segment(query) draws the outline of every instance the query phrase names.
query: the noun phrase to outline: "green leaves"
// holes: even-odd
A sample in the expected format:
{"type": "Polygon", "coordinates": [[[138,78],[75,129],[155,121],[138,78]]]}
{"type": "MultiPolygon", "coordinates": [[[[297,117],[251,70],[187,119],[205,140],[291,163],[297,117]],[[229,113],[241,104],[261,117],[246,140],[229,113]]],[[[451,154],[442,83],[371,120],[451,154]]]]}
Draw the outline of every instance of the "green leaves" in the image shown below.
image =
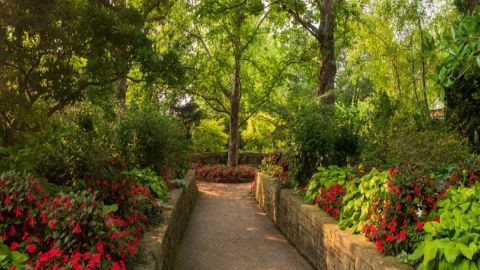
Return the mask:
{"type": "Polygon", "coordinates": [[[26,261],[30,258],[27,254],[19,252],[20,251],[12,251],[8,246],[4,244],[2,240],[0,240],[0,268],[5,269],[10,266],[15,266],[19,270],[24,269],[26,261]]]}
{"type": "Polygon", "coordinates": [[[480,184],[477,184],[470,188],[461,187],[449,189],[444,199],[438,204],[440,213],[440,222],[429,222],[425,224],[424,229],[426,233],[425,239],[409,257],[411,261],[421,261],[419,268],[430,266],[440,269],[443,267],[461,269],[478,269],[477,263],[480,259],[480,255],[478,243],[480,235],[480,208],[477,206],[480,201],[480,184]]]}

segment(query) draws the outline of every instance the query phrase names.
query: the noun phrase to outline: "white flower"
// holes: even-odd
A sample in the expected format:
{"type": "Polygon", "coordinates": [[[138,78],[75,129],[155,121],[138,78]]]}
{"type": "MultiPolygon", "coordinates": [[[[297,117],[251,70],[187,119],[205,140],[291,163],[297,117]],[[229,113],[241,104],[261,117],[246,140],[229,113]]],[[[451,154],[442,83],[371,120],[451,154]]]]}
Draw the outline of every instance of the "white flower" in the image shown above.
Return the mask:
{"type": "Polygon", "coordinates": [[[417,216],[420,217],[422,216],[423,212],[424,211],[420,208],[419,207],[416,213],[417,216]]]}

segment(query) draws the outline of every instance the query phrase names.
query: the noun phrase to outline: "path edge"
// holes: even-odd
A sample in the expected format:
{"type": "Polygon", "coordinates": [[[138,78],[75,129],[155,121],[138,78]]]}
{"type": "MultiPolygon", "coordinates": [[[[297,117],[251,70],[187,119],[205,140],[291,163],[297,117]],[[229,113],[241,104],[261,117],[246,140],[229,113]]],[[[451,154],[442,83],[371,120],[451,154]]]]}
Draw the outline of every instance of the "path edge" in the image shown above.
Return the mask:
{"type": "Polygon", "coordinates": [[[198,191],[196,183],[195,174],[194,170],[189,170],[185,178],[185,187],[171,191],[171,198],[167,204],[167,209],[164,210],[163,215],[164,219],[162,223],[146,232],[141,239],[139,244],[141,252],[140,262],[135,265],[134,270],[170,270],[175,268],[178,251],[180,247],[182,238],[186,230],[198,195],[198,191]]]}

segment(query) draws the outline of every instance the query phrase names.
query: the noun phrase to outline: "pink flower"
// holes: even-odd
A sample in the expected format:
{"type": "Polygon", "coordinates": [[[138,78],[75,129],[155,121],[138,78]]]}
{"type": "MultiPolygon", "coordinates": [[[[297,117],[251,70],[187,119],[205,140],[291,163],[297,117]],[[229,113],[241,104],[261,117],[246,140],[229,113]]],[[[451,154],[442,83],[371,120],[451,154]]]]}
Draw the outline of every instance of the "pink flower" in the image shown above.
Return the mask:
{"type": "Polygon", "coordinates": [[[422,231],[423,231],[424,224],[422,223],[424,222],[421,222],[417,223],[417,230],[422,231]]]}

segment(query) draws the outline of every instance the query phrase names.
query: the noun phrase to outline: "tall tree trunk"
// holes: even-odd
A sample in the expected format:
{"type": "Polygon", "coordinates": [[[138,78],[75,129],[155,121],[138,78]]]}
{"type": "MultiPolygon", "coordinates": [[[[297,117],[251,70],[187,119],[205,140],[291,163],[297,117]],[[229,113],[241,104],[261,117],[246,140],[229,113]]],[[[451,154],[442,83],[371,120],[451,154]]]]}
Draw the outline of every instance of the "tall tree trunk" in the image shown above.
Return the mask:
{"type": "Polygon", "coordinates": [[[426,90],[426,62],[425,57],[424,38],[424,34],[423,29],[421,23],[421,19],[419,15],[417,18],[417,26],[419,30],[420,36],[421,56],[422,76],[423,96],[424,99],[425,113],[427,117],[430,117],[430,114],[428,100],[426,90]]]}
{"type": "Polygon", "coordinates": [[[122,76],[117,83],[116,94],[116,101],[119,114],[122,118],[126,109],[126,95],[128,87],[127,82],[127,78],[123,77],[122,76]]]}
{"type": "Polygon", "coordinates": [[[335,10],[335,0],[319,0],[319,6],[321,15],[320,18],[320,34],[321,42],[320,40],[321,60],[318,77],[319,81],[319,86],[317,92],[317,96],[322,98],[322,102],[325,104],[333,104],[335,100],[335,97],[333,93],[329,93],[334,87],[336,72],[335,50],[334,37],[335,19],[336,15],[335,10]]]}
{"type": "Polygon", "coordinates": [[[239,136],[239,124],[240,102],[241,96],[240,73],[240,57],[239,46],[234,45],[235,51],[235,63],[233,79],[232,84],[232,93],[230,97],[230,125],[229,136],[228,157],[227,166],[234,167],[238,165],[239,136]]]}
{"type": "MultiPolygon", "coordinates": [[[[126,76],[120,78],[117,82],[117,83],[114,95],[114,101],[118,110],[118,115],[122,118],[126,109],[126,95],[128,86],[127,84],[127,80],[126,76]]],[[[117,0],[114,5],[121,6],[122,8],[126,8],[127,4],[127,0],[117,0]]],[[[125,48],[121,47],[120,48],[116,48],[115,53],[118,55],[122,55],[122,54],[125,50],[125,48]]]]}
{"type": "Polygon", "coordinates": [[[418,93],[417,84],[417,80],[415,66],[415,60],[413,42],[413,32],[412,35],[410,37],[410,44],[411,58],[410,63],[411,61],[411,72],[412,84],[415,97],[416,101],[416,106],[419,106],[420,104],[418,93]]]}

